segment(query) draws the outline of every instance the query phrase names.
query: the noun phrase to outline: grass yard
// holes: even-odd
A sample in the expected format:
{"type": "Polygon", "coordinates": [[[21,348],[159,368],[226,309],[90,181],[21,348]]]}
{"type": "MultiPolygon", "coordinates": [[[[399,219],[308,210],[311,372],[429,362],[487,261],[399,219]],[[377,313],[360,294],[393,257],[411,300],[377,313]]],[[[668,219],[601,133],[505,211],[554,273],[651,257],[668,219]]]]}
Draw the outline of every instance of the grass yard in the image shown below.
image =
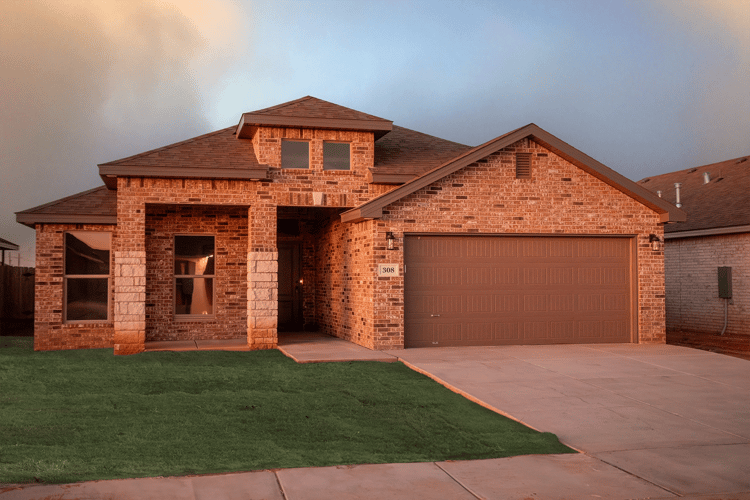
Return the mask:
{"type": "Polygon", "coordinates": [[[519,455],[574,452],[549,433],[539,433],[473,403],[399,363],[359,362],[298,365],[278,351],[236,352],[155,352],[119,357],[112,356],[112,349],[45,352],[33,352],[33,337],[0,337],[0,483],[44,482],[54,483],[113,478],[178,475],[346,464],[479,459],[519,455]]]}

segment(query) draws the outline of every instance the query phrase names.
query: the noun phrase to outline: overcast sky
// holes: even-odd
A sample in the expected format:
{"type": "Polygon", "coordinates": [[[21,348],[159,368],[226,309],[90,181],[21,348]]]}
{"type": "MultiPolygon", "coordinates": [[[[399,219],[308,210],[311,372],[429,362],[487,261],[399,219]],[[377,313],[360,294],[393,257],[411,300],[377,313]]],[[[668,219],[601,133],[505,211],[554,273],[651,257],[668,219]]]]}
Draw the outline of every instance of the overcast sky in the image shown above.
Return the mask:
{"type": "Polygon", "coordinates": [[[591,0],[419,2],[397,1],[186,1],[0,0],[0,237],[22,245],[22,264],[32,265],[34,232],[15,222],[15,212],[101,185],[96,165],[238,123],[240,114],[309,95],[392,120],[399,125],[473,146],[532,122],[633,180],[750,154],[750,0],[677,0],[621,1],[591,0]]]}

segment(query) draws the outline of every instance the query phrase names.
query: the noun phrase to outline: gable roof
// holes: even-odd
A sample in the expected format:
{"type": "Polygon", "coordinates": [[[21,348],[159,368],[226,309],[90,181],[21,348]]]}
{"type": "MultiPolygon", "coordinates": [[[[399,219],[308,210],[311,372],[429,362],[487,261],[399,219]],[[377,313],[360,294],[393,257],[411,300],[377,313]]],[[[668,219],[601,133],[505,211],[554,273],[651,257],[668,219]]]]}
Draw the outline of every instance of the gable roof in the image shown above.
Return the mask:
{"type": "Polygon", "coordinates": [[[383,208],[431,184],[456,171],[490,155],[525,138],[531,139],[609,185],[638,201],[661,215],[661,222],[677,222],[685,220],[685,213],[666,201],[571,146],[532,123],[498,137],[463,153],[419,177],[395,189],[341,214],[342,222],[352,222],[381,217],[383,208]]]}
{"type": "Polygon", "coordinates": [[[117,224],[117,192],[102,186],[96,188],[16,213],[16,221],[33,228],[36,223],[77,223],[100,224],[117,224]]]}
{"type": "Polygon", "coordinates": [[[661,191],[663,199],[672,202],[676,202],[675,183],[681,183],[680,194],[682,210],[688,214],[687,222],[674,227],[666,226],[665,231],[671,238],[742,232],[750,232],[750,205],[749,201],[750,185],[750,155],[724,161],[650,177],[638,181],[639,185],[653,192],[661,191]],[[709,173],[710,179],[709,183],[704,183],[704,173],[709,173]]]}
{"type": "Polygon", "coordinates": [[[251,138],[259,126],[268,126],[349,130],[374,132],[376,140],[392,130],[392,121],[371,115],[335,104],[311,96],[307,96],[302,98],[267,108],[243,114],[236,129],[237,138],[251,138]]]}
{"type": "Polygon", "coordinates": [[[140,176],[150,176],[192,178],[266,179],[268,175],[268,167],[259,163],[256,158],[252,143],[248,141],[237,141],[234,135],[234,126],[223,129],[122,159],[100,164],[99,173],[106,185],[111,189],[116,189],[116,179],[117,175],[140,176]]]}

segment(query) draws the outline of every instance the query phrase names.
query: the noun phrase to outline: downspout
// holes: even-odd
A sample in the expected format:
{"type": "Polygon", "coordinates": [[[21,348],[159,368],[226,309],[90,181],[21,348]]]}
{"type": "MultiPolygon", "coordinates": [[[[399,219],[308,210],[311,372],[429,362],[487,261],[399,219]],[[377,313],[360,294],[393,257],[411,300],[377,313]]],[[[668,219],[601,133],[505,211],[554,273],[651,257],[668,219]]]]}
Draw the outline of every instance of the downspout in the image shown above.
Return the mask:
{"type": "Polygon", "coordinates": [[[724,301],[725,301],[724,314],[724,326],[720,334],[718,335],[723,336],[727,328],[728,320],[728,302],[730,299],[725,298],[724,301]]]}

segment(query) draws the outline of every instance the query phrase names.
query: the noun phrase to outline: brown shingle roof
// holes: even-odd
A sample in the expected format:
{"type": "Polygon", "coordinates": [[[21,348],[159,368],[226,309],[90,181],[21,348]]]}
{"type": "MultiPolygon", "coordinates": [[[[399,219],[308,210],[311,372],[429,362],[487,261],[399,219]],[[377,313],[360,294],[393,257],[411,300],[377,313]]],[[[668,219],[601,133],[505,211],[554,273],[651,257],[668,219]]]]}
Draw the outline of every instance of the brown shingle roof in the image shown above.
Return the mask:
{"type": "Polygon", "coordinates": [[[244,114],[247,115],[266,115],[281,116],[297,118],[318,118],[371,121],[389,121],[382,118],[332,103],[310,96],[305,97],[270,107],[244,114]]]}
{"type": "Polygon", "coordinates": [[[117,194],[115,190],[110,190],[105,186],[96,188],[16,213],[17,222],[21,223],[33,228],[35,223],[79,223],[102,224],[117,224],[117,194]]]}
{"type": "Polygon", "coordinates": [[[107,175],[156,175],[168,177],[248,178],[264,178],[268,168],[257,161],[251,141],[237,140],[234,134],[234,126],[217,131],[122,159],[100,164],[98,172],[109,188],[115,188],[114,181],[107,175]]]}
{"type": "Polygon", "coordinates": [[[375,142],[375,159],[372,171],[372,180],[376,182],[387,178],[400,179],[404,182],[418,176],[471,149],[471,147],[425,134],[398,126],[394,126],[391,132],[375,142]]]}
{"type": "Polygon", "coordinates": [[[267,108],[243,114],[237,129],[237,138],[251,138],[258,126],[273,126],[368,131],[374,132],[376,140],[392,130],[392,121],[351,109],[310,96],[267,108]]]}
{"type": "Polygon", "coordinates": [[[642,179],[637,183],[653,192],[662,191],[663,198],[675,204],[675,183],[681,183],[680,194],[682,208],[687,214],[687,222],[675,225],[666,225],[665,233],[672,233],[750,225],[750,156],[733,159],[642,179]],[[711,180],[708,184],[704,184],[703,172],[709,172],[711,180]]]}

